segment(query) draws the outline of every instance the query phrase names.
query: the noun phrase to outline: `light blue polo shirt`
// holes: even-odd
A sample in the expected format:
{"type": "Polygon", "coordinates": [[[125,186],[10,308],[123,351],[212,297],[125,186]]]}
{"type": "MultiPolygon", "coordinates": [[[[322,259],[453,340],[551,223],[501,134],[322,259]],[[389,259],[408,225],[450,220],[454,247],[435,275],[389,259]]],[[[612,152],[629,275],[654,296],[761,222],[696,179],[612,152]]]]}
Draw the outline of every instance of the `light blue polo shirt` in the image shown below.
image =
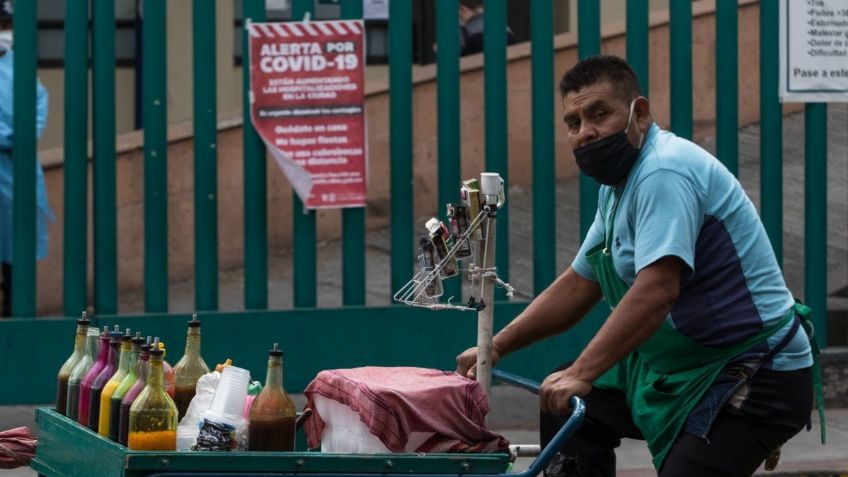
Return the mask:
{"type": "MultiPolygon", "coordinates": [[[[695,144],[660,128],[654,123],[650,128],[639,156],[624,185],[618,187],[602,186],[599,193],[599,207],[594,221],[572,265],[573,269],[584,278],[597,281],[585,254],[594,246],[604,241],[607,213],[612,204],[613,194],[620,197],[613,228],[611,249],[616,271],[625,283],[632,286],[638,272],[663,257],[672,256],[680,258],[688,268],[683,277],[679,297],[667,319],[682,334],[703,345],[725,348],[744,341],[762,330],[767,325],[781,320],[794,303],[756,210],[737,180],[716,158],[695,144]]],[[[808,340],[802,329],[767,366],[777,370],[794,370],[812,366],[812,357],[808,340]]],[[[769,348],[776,346],[791,329],[791,323],[768,339],[769,348]]],[[[766,352],[764,344],[752,349],[751,353],[766,352]]]]}

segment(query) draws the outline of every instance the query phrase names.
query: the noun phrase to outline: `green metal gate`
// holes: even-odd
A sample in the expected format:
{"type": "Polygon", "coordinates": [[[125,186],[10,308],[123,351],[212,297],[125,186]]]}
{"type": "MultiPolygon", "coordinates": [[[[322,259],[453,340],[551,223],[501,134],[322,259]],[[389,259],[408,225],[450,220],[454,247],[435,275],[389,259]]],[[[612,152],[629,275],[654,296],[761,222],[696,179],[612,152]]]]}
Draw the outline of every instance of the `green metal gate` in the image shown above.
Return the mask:
{"type": "MultiPolygon", "coordinates": [[[[145,315],[118,317],[115,97],[115,9],[113,0],[66,0],[65,43],[64,308],[64,319],[36,319],[35,230],[35,87],[37,48],[37,2],[18,1],[15,14],[14,282],[13,313],[17,318],[0,322],[0,350],[13,361],[11,381],[26,384],[0,388],[0,404],[50,402],[55,388],[53,378],[70,345],[74,319],[86,305],[87,229],[93,224],[94,322],[154,330],[167,342],[182,343],[186,316],[168,313],[166,50],[166,0],[144,0],[143,62],[144,160],[144,265],[145,315]],[[88,40],[92,44],[93,218],[87,215],[88,40]]],[[[343,309],[316,309],[316,213],[304,214],[297,196],[293,202],[294,309],[269,311],[268,306],[266,152],[244,109],[244,184],[244,235],[245,299],[242,313],[218,313],[216,98],[215,10],[205,0],[193,0],[195,243],[196,308],[208,325],[204,347],[237,356],[237,363],[254,370],[264,369],[264,343],[273,335],[287,351],[287,388],[298,391],[321,369],[366,365],[410,365],[452,368],[454,355],[475,340],[475,319],[454,310],[437,313],[395,306],[365,307],[365,209],[348,209],[343,211],[343,309]]],[[[531,1],[532,73],[533,289],[538,294],[555,278],[554,168],[554,57],[552,1],[531,1]]],[[[412,0],[390,2],[390,85],[391,287],[395,291],[413,275],[412,106],[412,0]]],[[[762,2],[760,20],[761,151],[762,157],[762,217],[779,260],[783,250],[781,108],[778,98],[778,3],[762,2]]],[[[453,201],[460,178],[458,0],[437,0],[438,82],[438,203],[453,201]]],[[[806,106],[806,302],[817,310],[826,310],[826,169],[826,104],[806,106]]],[[[507,127],[506,0],[485,0],[485,170],[499,172],[508,185],[507,127]]],[[[738,1],[716,0],[717,157],[735,174],[738,154],[738,1]]],[[[692,138],[692,2],[672,1],[670,13],[671,129],[680,136],[692,138]]],[[[575,331],[509,357],[503,367],[539,379],[557,363],[577,355],[606,315],[599,307],[575,331]]],[[[648,0],[627,0],[627,56],[646,91],[648,79],[648,0]]],[[[581,0],[578,4],[579,57],[601,53],[600,0],[581,0]]],[[[595,215],[597,187],[593,181],[580,177],[580,230],[583,237],[595,215]]],[[[498,220],[498,274],[507,280],[509,255],[507,211],[498,220]]],[[[495,326],[502,327],[527,305],[522,302],[508,302],[500,295],[495,326]]],[[[265,20],[265,0],[244,0],[244,16],[255,21],[265,20]]],[[[342,18],[361,18],[362,0],[341,0],[342,18]]],[[[292,0],[292,18],[300,18],[314,7],[314,0],[292,0]]],[[[826,335],[824,313],[816,321],[820,343],[826,335]]],[[[446,293],[459,296],[459,283],[446,284],[446,293]]]]}

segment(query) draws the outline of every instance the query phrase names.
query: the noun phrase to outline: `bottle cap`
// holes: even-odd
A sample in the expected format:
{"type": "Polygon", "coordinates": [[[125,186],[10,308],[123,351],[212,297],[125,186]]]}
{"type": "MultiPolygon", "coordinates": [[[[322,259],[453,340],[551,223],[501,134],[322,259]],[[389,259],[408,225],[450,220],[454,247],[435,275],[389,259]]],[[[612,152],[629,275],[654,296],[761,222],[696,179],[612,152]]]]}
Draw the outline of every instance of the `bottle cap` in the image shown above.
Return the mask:
{"type": "Polygon", "coordinates": [[[123,336],[122,334],[121,341],[124,342],[130,342],[133,338],[133,336],[130,329],[128,328],[127,328],[124,334],[123,336]]]}
{"type": "Polygon", "coordinates": [[[109,332],[109,334],[111,338],[111,342],[115,343],[119,342],[124,335],[124,333],[120,331],[120,329],[119,325],[114,325],[114,330],[109,332]]]}
{"type": "Polygon", "coordinates": [[[77,320],[77,324],[81,326],[87,326],[91,323],[87,316],[87,312],[83,311],[81,314],[81,318],[77,320]]]}
{"type": "Polygon", "coordinates": [[[164,354],[164,347],[160,341],[158,337],[155,337],[150,349],[150,355],[153,356],[162,357],[164,354]]]}
{"type": "Polygon", "coordinates": [[[133,336],[132,341],[133,345],[139,346],[143,346],[146,342],[145,338],[141,336],[141,332],[139,330],[134,337],[133,336]]]}
{"type": "Polygon", "coordinates": [[[278,357],[282,357],[283,355],[283,351],[279,349],[279,345],[278,343],[274,343],[273,347],[269,352],[269,356],[278,357]]]}
{"type": "Polygon", "coordinates": [[[192,316],[192,320],[188,321],[187,323],[190,328],[199,327],[200,327],[202,323],[197,318],[197,314],[193,314],[192,316]]]}

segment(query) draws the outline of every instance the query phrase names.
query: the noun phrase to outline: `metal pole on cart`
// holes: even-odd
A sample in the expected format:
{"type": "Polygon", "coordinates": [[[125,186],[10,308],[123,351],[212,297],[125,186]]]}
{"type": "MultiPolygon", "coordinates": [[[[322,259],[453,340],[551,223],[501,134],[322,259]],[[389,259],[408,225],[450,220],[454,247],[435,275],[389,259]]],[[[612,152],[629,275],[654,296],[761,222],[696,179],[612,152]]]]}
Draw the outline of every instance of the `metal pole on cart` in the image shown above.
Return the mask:
{"type": "Polygon", "coordinates": [[[502,193],[503,181],[498,173],[482,173],[480,184],[480,192],[488,211],[486,218],[482,225],[485,235],[480,252],[482,258],[479,262],[482,273],[480,280],[481,290],[480,294],[484,307],[478,313],[478,329],[477,346],[478,350],[477,373],[477,380],[484,388],[488,397],[491,391],[492,367],[494,304],[494,289],[497,283],[494,264],[495,256],[497,207],[502,193]]]}

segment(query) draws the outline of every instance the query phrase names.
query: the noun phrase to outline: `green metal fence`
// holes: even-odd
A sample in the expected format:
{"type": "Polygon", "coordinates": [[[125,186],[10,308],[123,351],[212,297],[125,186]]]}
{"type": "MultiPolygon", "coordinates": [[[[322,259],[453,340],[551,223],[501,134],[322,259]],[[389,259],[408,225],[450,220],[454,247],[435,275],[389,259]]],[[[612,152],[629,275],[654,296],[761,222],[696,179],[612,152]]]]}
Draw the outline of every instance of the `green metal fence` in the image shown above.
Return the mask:
{"type": "MultiPolygon", "coordinates": [[[[28,386],[0,388],[0,403],[48,402],[53,396],[53,376],[67,351],[73,328],[71,321],[86,305],[88,157],[86,152],[88,41],[92,45],[93,176],[94,324],[116,324],[154,331],[180,351],[186,316],[168,314],[166,4],[165,0],[146,0],[143,36],[144,180],[144,316],[118,316],[115,102],[115,9],[113,0],[92,0],[89,38],[89,0],[67,0],[65,36],[64,311],[66,318],[34,320],[35,312],[35,99],[37,2],[17,2],[15,22],[14,279],[13,313],[17,318],[0,322],[0,348],[20,365],[12,369],[28,386]],[[31,352],[35,340],[41,343],[37,356],[31,352]]],[[[264,343],[274,335],[287,350],[287,387],[299,391],[319,369],[370,364],[452,367],[454,354],[474,342],[474,316],[451,311],[437,313],[395,306],[365,307],[365,209],[343,211],[343,309],[316,309],[316,213],[305,211],[296,196],[292,212],[294,248],[294,310],[268,311],[268,269],[266,152],[244,109],[244,219],[244,312],[218,313],[218,281],[215,9],[193,0],[193,39],[196,308],[207,323],[206,349],[226,350],[239,364],[255,370],[264,369],[264,343]]],[[[413,275],[413,190],[412,29],[413,1],[390,2],[390,87],[391,287],[395,291],[413,275]]],[[[533,289],[537,294],[555,278],[554,170],[554,65],[552,1],[531,1],[532,60],[533,289]]],[[[778,3],[764,1],[760,17],[761,40],[762,216],[777,256],[782,259],[782,206],[781,107],[778,101],[778,3]]],[[[454,201],[460,176],[459,79],[457,0],[437,1],[438,80],[438,203],[454,201]]],[[[806,106],[806,300],[815,310],[826,310],[825,199],[826,105],[806,106]]],[[[485,169],[500,173],[508,185],[507,148],[506,0],[487,0],[485,14],[485,169]]],[[[734,0],[716,1],[716,94],[718,158],[733,171],[738,171],[738,38],[738,3],[734,0]]],[[[692,3],[674,1],[670,10],[671,128],[680,136],[692,137],[692,3]]],[[[599,308],[574,331],[509,357],[503,366],[538,379],[557,363],[576,355],[605,316],[599,308]]],[[[648,73],[648,0],[627,1],[627,56],[647,91],[648,73]]],[[[578,5],[578,54],[583,57],[601,52],[600,0],[581,0],[578,5]]],[[[595,215],[597,187],[593,181],[580,177],[580,230],[583,237],[595,215]]],[[[498,222],[497,264],[500,277],[509,277],[508,215],[503,211],[498,222]]],[[[502,301],[496,306],[496,326],[503,326],[527,304],[502,301]]],[[[265,20],[265,0],[244,0],[244,17],[253,21],[265,20]]],[[[361,0],[341,0],[342,18],[361,18],[361,0]]],[[[293,19],[300,19],[315,6],[313,0],[292,0],[293,19]]],[[[826,335],[824,312],[815,318],[820,342],[826,335]]],[[[449,285],[446,292],[459,296],[458,284],[449,285]]]]}

